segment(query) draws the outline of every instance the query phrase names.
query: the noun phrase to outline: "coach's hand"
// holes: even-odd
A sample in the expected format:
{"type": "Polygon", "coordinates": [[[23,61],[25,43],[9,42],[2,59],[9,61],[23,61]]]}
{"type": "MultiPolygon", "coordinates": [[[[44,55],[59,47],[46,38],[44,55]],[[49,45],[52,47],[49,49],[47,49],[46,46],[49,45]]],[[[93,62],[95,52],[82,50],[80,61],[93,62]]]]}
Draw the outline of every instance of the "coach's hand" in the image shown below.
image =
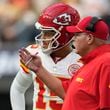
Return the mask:
{"type": "Polygon", "coordinates": [[[30,52],[28,52],[25,48],[21,48],[19,51],[20,61],[27,67],[31,70],[35,72],[36,74],[38,72],[41,67],[42,69],[42,63],[40,58],[37,54],[39,53],[34,54],[36,55],[31,55],[30,52]]]}

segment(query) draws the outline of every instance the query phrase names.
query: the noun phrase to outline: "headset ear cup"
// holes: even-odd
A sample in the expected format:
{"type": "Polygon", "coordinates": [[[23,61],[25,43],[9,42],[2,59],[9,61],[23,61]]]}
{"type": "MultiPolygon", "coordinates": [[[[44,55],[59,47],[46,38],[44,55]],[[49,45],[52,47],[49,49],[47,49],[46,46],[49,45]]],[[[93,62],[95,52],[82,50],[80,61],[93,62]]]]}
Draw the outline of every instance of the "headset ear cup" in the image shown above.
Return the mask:
{"type": "Polygon", "coordinates": [[[95,28],[94,28],[97,22],[103,19],[97,17],[93,17],[92,19],[86,28],[86,30],[93,32],[95,32],[95,28]]]}
{"type": "Polygon", "coordinates": [[[86,30],[93,32],[96,30],[93,28],[94,26],[91,22],[86,28],[86,30]]]}

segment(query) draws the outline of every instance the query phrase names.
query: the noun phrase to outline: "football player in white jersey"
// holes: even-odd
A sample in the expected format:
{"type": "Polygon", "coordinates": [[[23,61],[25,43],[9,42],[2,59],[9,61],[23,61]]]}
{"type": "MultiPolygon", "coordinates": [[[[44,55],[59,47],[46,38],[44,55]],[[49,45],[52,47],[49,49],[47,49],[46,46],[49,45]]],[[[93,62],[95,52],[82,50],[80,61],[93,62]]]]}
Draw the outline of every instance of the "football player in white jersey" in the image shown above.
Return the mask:
{"type": "MultiPolygon", "coordinates": [[[[79,69],[82,64],[78,62],[78,60],[80,56],[76,54],[71,46],[71,45],[73,34],[69,33],[65,30],[65,27],[69,25],[76,25],[78,22],[80,18],[79,14],[76,9],[73,8],[66,4],[62,3],[58,3],[50,6],[45,9],[41,14],[38,20],[35,25],[37,29],[41,30],[40,36],[39,34],[35,39],[37,43],[36,45],[31,45],[26,48],[31,54],[38,54],[41,58],[44,67],[51,73],[56,77],[57,77],[62,80],[66,80],[70,79],[73,74],[77,69],[79,69]]],[[[12,108],[12,110],[25,110],[25,93],[26,91],[32,83],[33,81],[34,85],[33,105],[33,110],[61,110],[63,100],[57,96],[47,88],[47,87],[32,71],[27,68],[21,63],[21,67],[22,67],[17,74],[11,86],[10,92],[10,96],[12,108]]]]}

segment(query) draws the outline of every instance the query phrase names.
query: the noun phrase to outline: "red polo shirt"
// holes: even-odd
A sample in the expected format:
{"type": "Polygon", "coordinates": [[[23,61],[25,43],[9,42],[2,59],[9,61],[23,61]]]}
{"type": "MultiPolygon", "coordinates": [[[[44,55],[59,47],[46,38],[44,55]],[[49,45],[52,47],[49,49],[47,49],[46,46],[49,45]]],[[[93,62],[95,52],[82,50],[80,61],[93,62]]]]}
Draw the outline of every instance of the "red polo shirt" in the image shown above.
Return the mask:
{"type": "Polygon", "coordinates": [[[110,46],[109,44],[98,47],[94,50],[81,59],[84,63],[84,66],[79,70],[78,71],[75,75],[71,80],[70,82],[62,82],[64,89],[67,90],[67,94],[65,98],[64,104],[63,105],[62,110],[101,110],[105,108],[109,108],[106,110],[110,110],[110,46]],[[68,87],[68,91],[67,89],[68,87]]]}

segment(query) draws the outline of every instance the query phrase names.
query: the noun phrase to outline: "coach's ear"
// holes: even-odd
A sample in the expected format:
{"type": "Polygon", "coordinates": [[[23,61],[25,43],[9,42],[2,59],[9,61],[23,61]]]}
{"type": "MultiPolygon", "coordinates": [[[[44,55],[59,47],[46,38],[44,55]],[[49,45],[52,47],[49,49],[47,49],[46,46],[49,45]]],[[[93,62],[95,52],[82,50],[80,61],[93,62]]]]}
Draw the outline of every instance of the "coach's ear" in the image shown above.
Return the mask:
{"type": "Polygon", "coordinates": [[[95,39],[95,37],[91,34],[89,34],[88,37],[88,43],[89,45],[93,43],[95,39]]]}

